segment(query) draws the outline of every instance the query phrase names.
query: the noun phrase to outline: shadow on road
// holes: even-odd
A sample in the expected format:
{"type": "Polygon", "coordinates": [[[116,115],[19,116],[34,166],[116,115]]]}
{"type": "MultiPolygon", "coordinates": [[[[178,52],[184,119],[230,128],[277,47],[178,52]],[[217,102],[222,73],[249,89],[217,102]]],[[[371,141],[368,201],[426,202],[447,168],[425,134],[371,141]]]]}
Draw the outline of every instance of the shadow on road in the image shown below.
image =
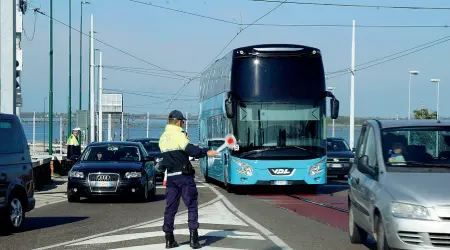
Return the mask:
{"type": "MultiPolygon", "coordinates": [[[[90,218],[88,217],[73,217],[67,216],[69,217],[27,217],[25,218],[24,227],[22,231],[21,232],[33,231],[36,230],[58,226],[66,224],[76,223],[76,222],[84,220],[90,218]]],[[[5,230],[0,230],[0,236],[6,236],[11,234],[4,231],[5,230]]]]}
{"type": "MultiPolygon", "coordinates": [[[[80,203],[92,203],[90,204],[99,203],[142,203],[138,198],[125,196],[121,197],[107,196],[99,196],[97,197],[91,197],[83,199],[80,200],[80,203]]],[[[165,200],[165,195],[161,195],[157,194],[153,199],[147,202],[147,203],[158,202],[164,200],[165,200]]]]}

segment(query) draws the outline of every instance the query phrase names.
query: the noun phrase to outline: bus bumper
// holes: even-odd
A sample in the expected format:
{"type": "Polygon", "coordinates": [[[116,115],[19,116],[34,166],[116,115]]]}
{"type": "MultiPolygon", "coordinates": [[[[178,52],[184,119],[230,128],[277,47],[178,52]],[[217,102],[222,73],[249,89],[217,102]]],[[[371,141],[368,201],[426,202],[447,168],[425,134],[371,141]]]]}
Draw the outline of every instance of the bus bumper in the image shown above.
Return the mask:
{"type": "Polygon", "coordinates": [[[313,185],[325,184],[327,181],[326,157],[318,159],[308,160],[249,160],[234,158],[231,162],[229,172],[229,183],[235,185],[302,185],[306,184],[313,185]],[[316,170],[312,172],[311,167],[316,170]]]}

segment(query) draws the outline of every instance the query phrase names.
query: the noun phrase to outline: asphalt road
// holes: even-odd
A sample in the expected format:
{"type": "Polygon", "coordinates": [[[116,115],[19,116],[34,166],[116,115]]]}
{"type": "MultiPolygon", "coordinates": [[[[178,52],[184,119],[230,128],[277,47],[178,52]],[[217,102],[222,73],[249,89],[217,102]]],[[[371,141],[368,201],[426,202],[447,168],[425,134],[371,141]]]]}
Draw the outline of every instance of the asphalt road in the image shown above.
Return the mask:
{"type": "MultiPolygon", "coordinates": [[[[0,249],[121,249],[133,250],[144,249],[164,249],[164,236],[161,230],[164,207],[164,187],[159,187],[155,201],[142,203],[120,199],[83,200],[79,203],[69,203],[65,201],[41,207],[27,214],[25,232],[0,237],[0,249]]],[[[348,233],[341,228],[328,225],[322,221],[305,216],[293,209],[284,207],[278,203],[270,202],[258,195],[246,194],[228,194],[219,184],[204,184],[202,176],[197,176],[197,183],[199,195],[200,237],[204,249],[228,250],[237,249],[257,249],[264,250],[287,249],[343,249],[347,250],[358,249],[368,249],[368,247],[359,245],[352,245],[348,239],[348,233]]],[[[175,232],[177,241],[183,245],[177,249],[190,249],[188,243],[189,231],[187,225],[186,207],[181,203],[179,213],[176,220],[175,232]]],[[[347,216],[343,214],[335,216],[347,216]]]]}

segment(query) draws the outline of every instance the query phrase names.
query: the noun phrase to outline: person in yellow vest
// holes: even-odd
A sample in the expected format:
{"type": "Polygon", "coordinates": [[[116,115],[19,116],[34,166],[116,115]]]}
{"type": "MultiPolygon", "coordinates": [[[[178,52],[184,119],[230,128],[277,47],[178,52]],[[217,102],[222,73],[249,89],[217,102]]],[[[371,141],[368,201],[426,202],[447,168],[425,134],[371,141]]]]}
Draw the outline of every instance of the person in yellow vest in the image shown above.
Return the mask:
{"type": "Polygon", "coordinates": [[[80,156],[81,154],[81,146],[79,143],[78,137],[80,129],[81,128],[76,128],[72,130],[72,134],[69,137],[67,143],[67,159],[69,159],[74,156],[80,156]]]}

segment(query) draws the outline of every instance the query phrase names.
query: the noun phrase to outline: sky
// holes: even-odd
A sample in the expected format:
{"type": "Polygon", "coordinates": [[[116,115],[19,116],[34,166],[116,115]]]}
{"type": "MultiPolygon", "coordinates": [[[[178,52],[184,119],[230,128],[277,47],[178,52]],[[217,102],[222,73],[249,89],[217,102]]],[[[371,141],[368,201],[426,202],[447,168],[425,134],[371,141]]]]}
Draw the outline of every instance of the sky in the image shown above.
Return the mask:
{"type": "MultiPolygon", "coordinates": [[[[94,16],[95,37],[106,44],[95,41],[94,47],[103,52],[103,78],[104,93],[110,93],[124,91],[124,108],[126,112],[160,114],[176,109],[193,114],[198,113],[198,81],[192,81],[176,100],[169,106],[169,102],[160,103],[175,95],[186,81],[178,76],[174,79],[166,78],[171,73],[155,71],[156,66],[173,71],[201,72],[239,31],[239,26],[159,8],[126,0],[90,0],[91,5],[83,5],[83,33],[88,33],[90,28],[90,15],[94,16]],[[144,68],[159,76],[118,71],[109,66],[144,68]],[[127,55],[109,46],[117,48],[131,55],[127,55]]],[[[435,112],[437,104],[437,84],[429,82],[431,78],[440,78],[440,117],[450,116],[450,100],[444,94],[450,92],[450,41],[382,64],[355,72],[355,116],[407,117],[408,111],[408,96],[409,70],[419,70],[420,74],[411,77],[411,110],[418,109],[422,104],[435,112]]],[[[359,25],[450,25],[450,10],[418,10],[317,6],[284,4],[257,22],[269,24],[338,24],[351,25],[353,20],[359,25]]],[[[322,52],[326,72],[334,72],[351,67],[352,27],[285,27],[251,26],[239,34],[219,57],[238,47],[257,44],[278,43],[299,44],[319,48],[322,52]]],[[[50,0],[29,0],[29,9],[24,18],[23,24],[27,36],[22,39],[24,67],[22,75],[23,111],[44,111],[44,98],[49,95],[49,18],[39,14],[35,15],[32,9],[37,7],[46,14],[50,14],[50,0]]],[[[386,28],[356,27],[355,40],[356,47],[355,60],[356,67],[360,64],[421,45],[450,35],[450,28],[386,28]]],[[[246,0],[152,0],[152,4],[241,23],[252,23],[279,4],[246,0]]],[[[67,112],[69,90],[69,28],[57,22],[69,23],[69,0],[53,0],[54,30],[54,112],[67,112]]],[[[450,7],[448,0],[413,0],[407,1],[367,0],[317,1],[308,2],[378,5],[389,5],[437,7],[450,7]]],[[[72,29],[72,113],[79,108],[80,58],[80,33],[72,29]]],[[[340,101],[340,115],[350,115],[350,74],[327,79],[327,86],[336,87],[335,94],[340,101]]],[[[88,36],[83,36],[82,98],[84,110],[88,107],[89,45],[88,36]]],[[[80,1],[72,0],[72,28],[80,29],[80,1]]],[[[195,73],[176,72],[183,76],[195,76],[195,73]]],[[[95,52],[98,64],[99,53],[95,52]]]]}

